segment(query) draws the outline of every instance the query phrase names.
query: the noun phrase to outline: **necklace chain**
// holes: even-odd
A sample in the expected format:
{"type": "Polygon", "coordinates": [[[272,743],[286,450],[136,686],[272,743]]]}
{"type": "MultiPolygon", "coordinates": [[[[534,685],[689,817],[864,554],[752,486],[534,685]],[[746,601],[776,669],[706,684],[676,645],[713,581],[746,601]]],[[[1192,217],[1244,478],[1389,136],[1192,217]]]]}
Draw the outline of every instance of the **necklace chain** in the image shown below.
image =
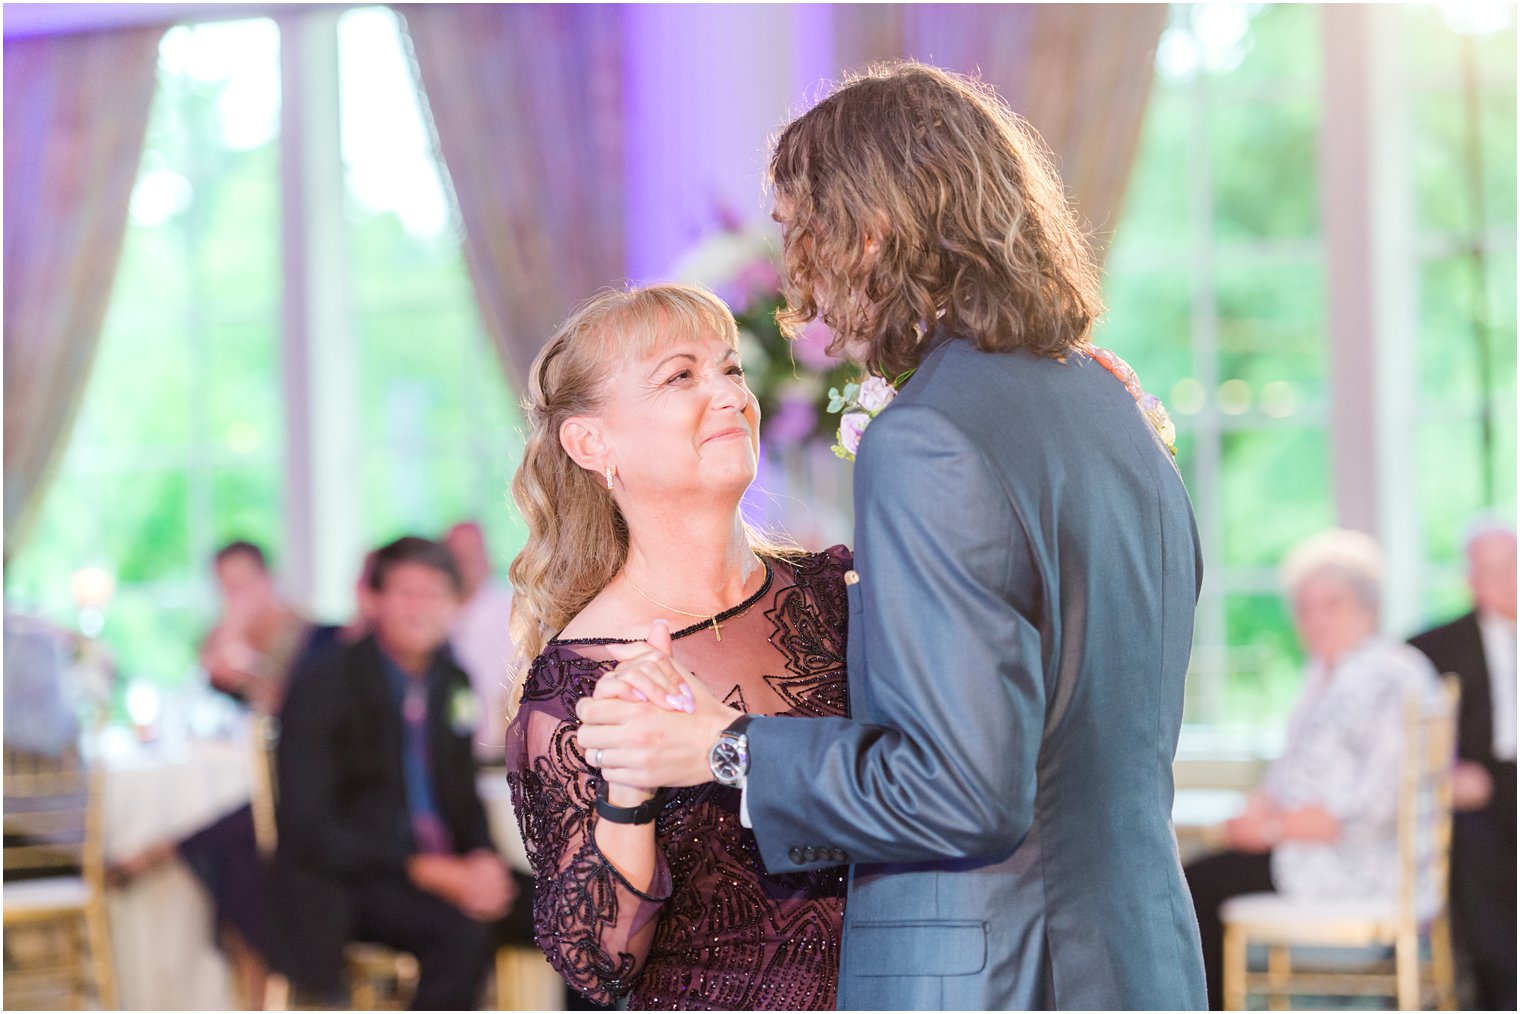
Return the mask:
{"type": "Polygon", "coordinates": [[[679,609],[661,602],[643,590],[633,578],[630,572],[625,569],[624,575],[636,592],[650,602],[659,607],[686,616],[707,620],[711,625],[717,641],[722,641],[722,628],[717,619],[718,614],[729,610],[725,609],[714,613],[697,613],[679,609]]]}

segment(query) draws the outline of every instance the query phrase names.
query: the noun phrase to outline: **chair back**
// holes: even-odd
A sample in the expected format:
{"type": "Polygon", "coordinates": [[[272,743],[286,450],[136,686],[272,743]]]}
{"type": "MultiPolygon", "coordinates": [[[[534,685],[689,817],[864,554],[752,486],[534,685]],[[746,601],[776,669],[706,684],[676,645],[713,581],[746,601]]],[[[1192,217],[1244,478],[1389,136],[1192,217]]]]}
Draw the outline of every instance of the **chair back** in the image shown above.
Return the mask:
{"type": "Polygon", "coordinates": [[[278,786],[276,774],[276,752],[279,736],[279,720],[271,715],[256,713],[250,732],[250,801],[257,844],[260,854],[267,858],[273,855],[277,844],[277,824],[278,786]]]}
{"type": "Polygon", "coordinates": [[[4,756],[3,868],[5,876],[55,870],[61,875],[80,873],[92,887],[102,886],[104,878],[103,815],[98,771],[87,770],[75,746],[53,756],[5,747],[4,756]]]}
{"type": "Polygon", "coordinates": [[[1412,928],[1444,912],[1447,902],[1452,823],[1452,776],[1456,758],[1456,735],[1460,682],[1452,673],[1441,677],[1439,691],[1434,696],[1412,692],[1405,700],[1403,757],[1398,808],[1398,831],[1400,866],[1399,918],[1403,926],[1412,928]]]}

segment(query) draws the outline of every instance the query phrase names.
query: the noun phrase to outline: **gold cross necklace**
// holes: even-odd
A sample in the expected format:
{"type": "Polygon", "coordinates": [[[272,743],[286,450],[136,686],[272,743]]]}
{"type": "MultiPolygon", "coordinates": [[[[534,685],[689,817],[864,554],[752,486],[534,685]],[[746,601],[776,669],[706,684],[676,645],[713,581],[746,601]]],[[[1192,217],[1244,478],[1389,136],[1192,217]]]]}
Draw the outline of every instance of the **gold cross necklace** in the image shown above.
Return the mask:
{"type": "Polygon", "coordinates": [[[678,614],[708,621],[711,625],[717,641],[722,642],[722,628],[717,619],[717,615],[728,610],[722,610],[717,613],[695,613],[675,608],[661,602],[651,596],[641,588],[626,569],[624,575],[632,587],[645,599],[659,607],[678,614]]]}

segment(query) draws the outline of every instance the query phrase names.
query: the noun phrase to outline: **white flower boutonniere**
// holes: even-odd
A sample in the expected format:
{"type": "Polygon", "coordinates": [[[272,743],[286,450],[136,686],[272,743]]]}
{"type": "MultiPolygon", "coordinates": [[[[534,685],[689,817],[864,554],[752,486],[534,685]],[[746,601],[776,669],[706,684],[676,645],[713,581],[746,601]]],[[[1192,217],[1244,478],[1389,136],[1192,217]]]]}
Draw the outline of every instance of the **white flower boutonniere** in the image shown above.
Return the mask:
{"type": "Polygon", "coordinates": [[[478,726],[481,718],[479,705],[476,696],[471,688],[463,686],[456,688],[450,699],[449,714],[450,725],[455,732],[462,735],[471,735],[478,726]]]}
{"type": "Polygon", "coordinates": [[[838,431],[838,439],[832,450],[838,458],[854,461],[867,425],[893,402],[902,385],[914,372],[909,370],[892,382],[877,376],[870,376],[860,383],[850,383],[841,391],[832,387],[829,392],[829,413],[842,413],[838,431]]]}

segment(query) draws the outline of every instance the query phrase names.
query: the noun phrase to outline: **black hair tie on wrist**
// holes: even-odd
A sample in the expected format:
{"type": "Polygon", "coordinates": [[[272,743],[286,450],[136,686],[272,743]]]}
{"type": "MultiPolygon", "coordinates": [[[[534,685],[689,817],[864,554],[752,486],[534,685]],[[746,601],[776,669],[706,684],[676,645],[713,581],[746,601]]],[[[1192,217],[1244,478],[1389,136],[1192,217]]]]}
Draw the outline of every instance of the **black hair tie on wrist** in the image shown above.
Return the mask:
{"type": "Polygon", "coordinates": [[[595,798],[595,809],[599,817],[613,823],[629,825],[638,825],[650,823],[655,820],[663,806],[665,795],[665,789],[657,790],[651,798],[635,807],[622,807],[611,804],[608,799],[608,782],[604,779],[599,781],[595,798]]]}

